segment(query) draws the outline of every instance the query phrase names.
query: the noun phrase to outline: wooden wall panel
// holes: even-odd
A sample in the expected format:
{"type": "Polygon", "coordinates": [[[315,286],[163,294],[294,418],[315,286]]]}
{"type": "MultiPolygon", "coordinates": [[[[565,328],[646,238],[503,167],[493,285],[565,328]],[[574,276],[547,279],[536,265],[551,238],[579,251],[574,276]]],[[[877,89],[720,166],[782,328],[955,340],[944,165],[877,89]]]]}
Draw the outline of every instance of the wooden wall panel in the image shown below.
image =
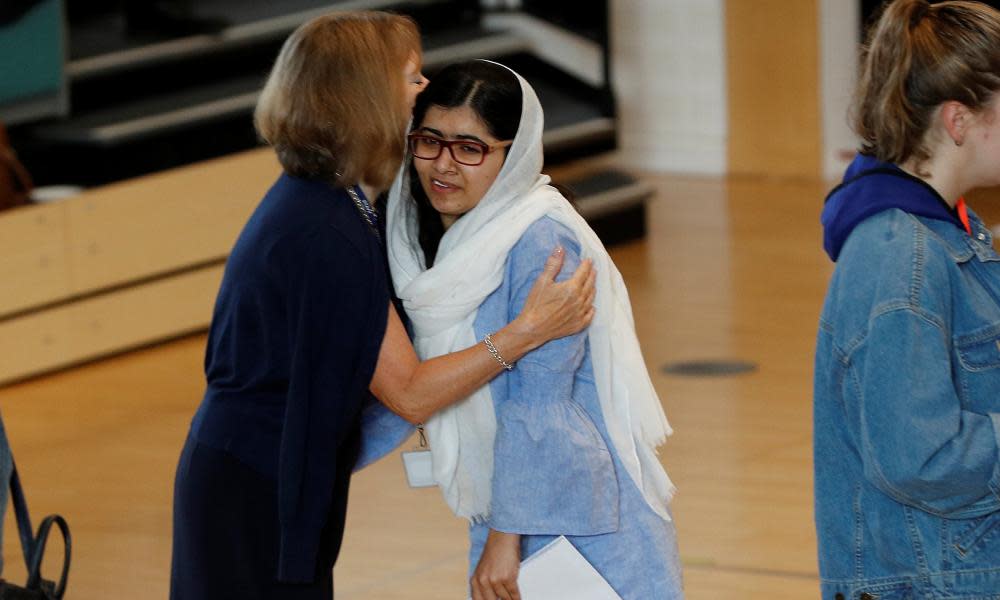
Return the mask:
{"type": "Polygon", "coordinates": [[[214,300],[224,267],[216,265],[153,282],[126,288],[13,319],[0,322],[0,385],[9,382],[205,329],[209,324],[214,300]]]}
{"type": "Polygon", "coordinates": [[[727,75],[729,135],[728,152],[728,170],[734,175],[793,177],[818,177],[821,173],[821,139],[818,13],[817,3],[809,1],[763,0],[729,0],[726,4],[727,75]]]}
{"type": "Polygon", "coordinates": [[[65,310],[56,309],[0,322],[0,384],[49,370],[56,366],[69,364],[65,332],[69,329],[69,313],[65,310]]]}
{"type": "Polygon", "coordinates": [[[67,331],[67,353],[71,360],[83,360],[191,332],[206,328],[210,321],[214,301],[221,279],[224,266],[221,264],[79,302],[68,307],[70,326],[67,331]]]}
{"type": "Polygon", "coordinates": [[[260,149],[90,190],[57,203],[9,211],[0,215],[0,352],[0,384],[207,328],[226,256],[245,221],[281,170],[271,149],[260,149]]]}
{"type": "Polygon", "coordinates": [[[40,205],[6,212],[0,220],[0,316],[22,310],[67,295],[70,289],[67,259],[65,249],[65,207],[61,205],[40,205]]]}
{"type": "Polygon", "coordinates": [[[138,277],[165,273],[226,256],[240,229],[280,170],[271,150],[261,149],[104,187],[83,195],[69,205],[70,232],[69,250],[74,276],[73,291],[82,292],[122,284],[138,277]]]}

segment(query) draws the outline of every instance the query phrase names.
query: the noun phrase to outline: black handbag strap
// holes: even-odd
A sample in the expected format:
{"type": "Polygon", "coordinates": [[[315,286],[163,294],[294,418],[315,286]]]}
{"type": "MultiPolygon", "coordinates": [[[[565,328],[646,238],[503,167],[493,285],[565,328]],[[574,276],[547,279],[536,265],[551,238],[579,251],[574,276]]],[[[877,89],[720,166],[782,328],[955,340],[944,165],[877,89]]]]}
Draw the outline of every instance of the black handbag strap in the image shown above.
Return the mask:
{"type": "Polygon", "coordinates": [[[12,468],[9,486],[19,534],[24,562],[30,574],[31,558],[34,554],[35,544],[30,517],[15,463],[12,468]]]}
{"type": "Polygon", "coordinates": [[[55,599],[60,599],[64,595],[68,579],[71,556],[71,538],[68,525],[63,517],[59,515],[48,515],[41,523],[35,539],[35,549],[28,572],[29,576],[25,588],[30,589],[38,589],[41,585],[41,566],[47,540],[53,524],[57,525],[61,532],[64,542],[64,553],[63,566],[60,579],[52,595],[55,599]]]}
{"type": "Polygon", "coordinates": [[[68,579],[68,574],[70,566],[72,541],[68,525],[61,515],[48,515],[40,524],[37,534],[33,535],[29,513],[15,463],[12,470],[9,486],[21,543],[22,551],[28,575],[28,579],[25,586],[28,589],[40,589],[42,581],[41,576],[41,565],[47,541],[53,524],[59,528],[64,540],[64,555],[62,573],[52,597],[58,599],[64,595],[68,579]]]}

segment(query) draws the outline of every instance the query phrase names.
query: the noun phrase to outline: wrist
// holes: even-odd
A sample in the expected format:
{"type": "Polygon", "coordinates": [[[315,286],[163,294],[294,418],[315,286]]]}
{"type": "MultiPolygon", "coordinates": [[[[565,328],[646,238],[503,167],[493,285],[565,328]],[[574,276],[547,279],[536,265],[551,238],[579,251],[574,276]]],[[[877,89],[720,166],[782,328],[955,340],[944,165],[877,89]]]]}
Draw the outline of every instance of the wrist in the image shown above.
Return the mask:
{"type": "MultiPolygon", "coordinates": [[[[534,347],[529,333],[519,330],[511,323],[492,334],[492,345],[508,364],[514,364],[534,347]]],[[[483,340],[481,344],[485,347],[487,352],[493,353],[483,340]]]]}
{"type": "Polygon", "coordinates": [[[520,315],[507,325],[499,330],[493,335],[493,339],[497,346],[501,350],[508,361],[516,361],[526,354],[544,343],[539,337],[533,325],[524,317],[520,315]]]}
{"type": "Polygon", "coordinates": [[[505,370],[509,371],[513,369],[513,364],[508,362],[507,361],[497,347],[492,338],[494,334],[486,334],[483,341],[487,349],[493,357],[505,370]]]}
{"type": "Polygon", "coordinates": [[[516,533],[509,533],[491,529],[488,536],[488,541],[497,546],[507,546],[514,547],[519,549],[521,535],[516,533]]]}

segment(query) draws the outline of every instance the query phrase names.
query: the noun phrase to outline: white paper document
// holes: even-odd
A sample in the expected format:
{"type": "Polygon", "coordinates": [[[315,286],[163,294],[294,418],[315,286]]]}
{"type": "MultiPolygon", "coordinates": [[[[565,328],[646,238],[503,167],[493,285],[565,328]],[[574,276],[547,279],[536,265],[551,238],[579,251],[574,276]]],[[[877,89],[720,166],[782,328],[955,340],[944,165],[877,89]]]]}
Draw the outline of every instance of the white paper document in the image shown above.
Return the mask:
{"type": "Polygon", "coordinates": [[[565,537],[561,536],[522,562],[518,578],[518,585],[522,600],[622,600],[606,581],[565,537]]]}

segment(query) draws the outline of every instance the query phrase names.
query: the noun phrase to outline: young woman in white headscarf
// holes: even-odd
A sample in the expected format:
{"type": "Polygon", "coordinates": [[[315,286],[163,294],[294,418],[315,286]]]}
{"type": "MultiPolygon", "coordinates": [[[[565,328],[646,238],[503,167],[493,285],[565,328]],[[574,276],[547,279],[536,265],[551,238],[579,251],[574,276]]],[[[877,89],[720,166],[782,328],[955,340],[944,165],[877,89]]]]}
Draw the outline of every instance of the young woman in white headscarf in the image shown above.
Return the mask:
{"type": "Polygon", "coordinates": [[[533,88],[511,69],[489,61],[473,61],[445,67],[418,98],[409,139],[409,159],[391,189],[388,206],[388,254],[395,287],[411,322],[415,348],[424,360],[485,339],[520,310],[543,257],[557,244],[565,248],[564,278],[583,259],[592,259],[597,275],[596,315],[588,331],[546,343],[512,363],[501,345],[486,344],[506,371],[463,401],[431,418],[425,425],[432,452],[434,477],[452,511],[470,520],[470,585],[474,600],[520,599],[516,581],[520,562],[563,534],[625,600],[682,599],[681,574],[669,504],[674,489],[654,450],[671,431],[642,359],[624,281],[597,236],[542,172],[543,113],[533,88]]]}

